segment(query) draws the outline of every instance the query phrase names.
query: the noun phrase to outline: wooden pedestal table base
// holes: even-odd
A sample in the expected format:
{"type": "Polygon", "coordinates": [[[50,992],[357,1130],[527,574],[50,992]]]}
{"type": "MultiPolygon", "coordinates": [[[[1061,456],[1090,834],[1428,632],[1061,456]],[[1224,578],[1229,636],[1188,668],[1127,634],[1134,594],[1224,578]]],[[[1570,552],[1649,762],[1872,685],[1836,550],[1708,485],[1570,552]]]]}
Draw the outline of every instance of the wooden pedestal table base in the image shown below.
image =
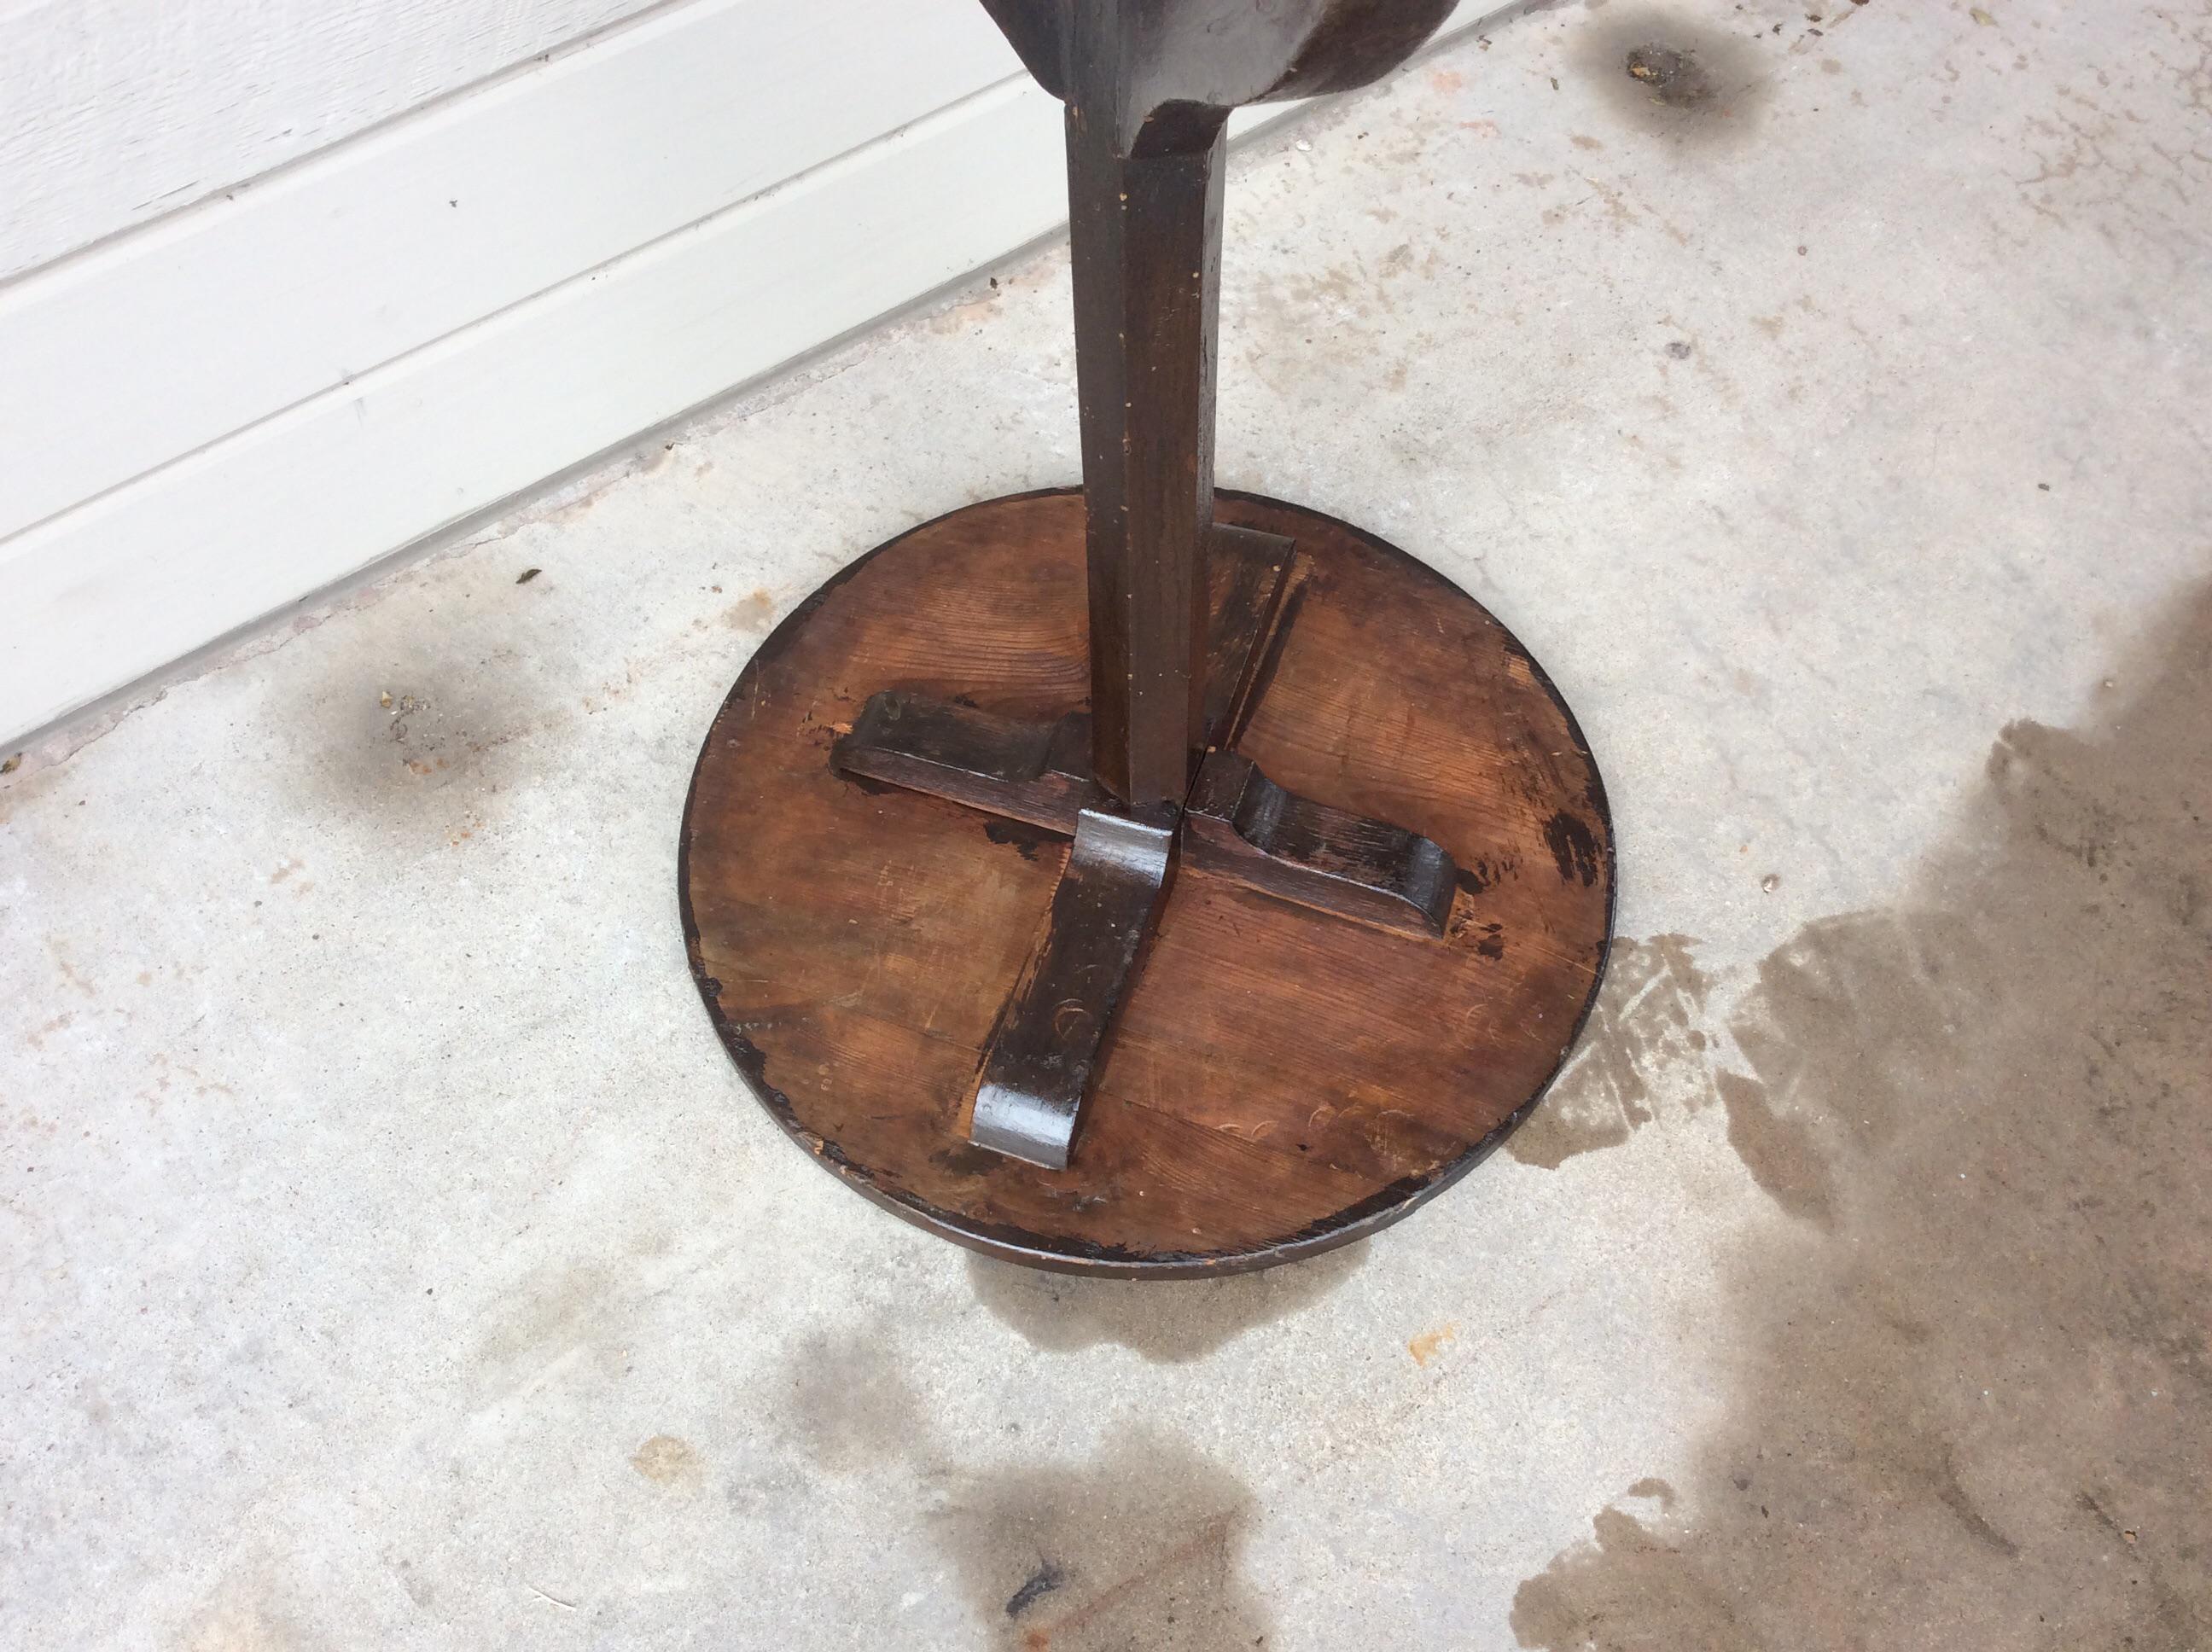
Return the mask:
{"type": "Polygon", "coordinates": [[[1611,831],[1597,769],[1569,711],[1526,651],[1475,602],[1402,552],[1314,511],[1220,493],[1205,556],[1210,614],[1202,759],[1180,808],[1121,805],[1092,776],[1084,501],[1071,490],[1006,498],[959,511],[891,541],[848,568],[782,624],[742,673],[702,748],[682,829],[681,901],[695,974],[722,1039],[770,1114],[836,1175],[898,1214],[976,1249],[1039,1266],[1146,1278],[1244,1271],[1320,1252],[1385,1226],[1472,1168],[1529,1109],[1571,1047],[1602,972],[1614,884],[1611,831]]]}

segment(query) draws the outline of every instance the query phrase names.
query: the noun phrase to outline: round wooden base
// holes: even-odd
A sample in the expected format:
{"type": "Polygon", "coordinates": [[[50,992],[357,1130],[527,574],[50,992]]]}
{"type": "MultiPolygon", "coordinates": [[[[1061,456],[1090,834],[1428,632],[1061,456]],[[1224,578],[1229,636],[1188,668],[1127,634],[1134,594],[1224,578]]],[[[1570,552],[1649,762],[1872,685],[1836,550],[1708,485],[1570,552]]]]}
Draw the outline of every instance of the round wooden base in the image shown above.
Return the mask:
{"type": "Polygon", "coordinates": [[[1461,872],[1445,936],[1427,938],[1312,910],[1186,865],[1125,999],[1066,1170],[1052,1172],[970,1145],[967,1126],[981,1050],[1042,926],[1067,841],[940,799],[839,775],[829,747],[876,690],[901,688],[1045,721],[1084,705],[1087,692],[1083,505],[1076,491],[1012,496],[962,509],[894,539],[847,568],[782,623],[743,671],[702,748],[681,833],[679,890],[693,969],[718,1031],[765,1107],[830,1170],[897,1214],[977,1250],[1038,1266],[1127,1277],[1182,1277],[1259,1268],[1331,1248],[1387,1225],[1474,1167],[1531,1108],[1570,1048],[1597,988],[1609,938],[1615,873],[1610,823],[1596,767],[1569,710],[1525,649],[1477,603],[1404,553],[1319,513],[1249,495],[1218,495],[1217,519],[1291,537],[1312,568],[1271,653],[1240,750],[1289,790],[1435,838],[1461,872]]]}

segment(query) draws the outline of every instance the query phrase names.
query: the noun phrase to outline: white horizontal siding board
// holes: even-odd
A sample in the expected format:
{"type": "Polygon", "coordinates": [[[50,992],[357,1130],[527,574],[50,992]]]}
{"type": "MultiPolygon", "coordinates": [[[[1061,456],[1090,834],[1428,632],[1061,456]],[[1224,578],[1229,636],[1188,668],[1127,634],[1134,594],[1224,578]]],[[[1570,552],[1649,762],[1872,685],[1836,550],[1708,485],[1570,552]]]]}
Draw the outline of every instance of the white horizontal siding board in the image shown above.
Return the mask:
{"type": "Polygon", "coordinates": [[[878,144],[412,354],[0,544],[0,605],[12,616],[0,654],[0,730],[32,729],[440,527],[476,513],[1054,228],[1066,216],[1058,104],[1024,79],[1006,82],[878,144]]]}
{"type": "Polygon", "coordinates": [[[301,157],[645,9],[644,0],[0,0],[0,179],[8,180],[7,211],[0,214],[0,279],[15,275],[301,157]]]}
{"type": "Polygon", "coordinates": [[[331,154],[0,291],[0,539],[754,194],[1019,72],[1019,65],[975,0],[708,0],[643,21],[591,47],[335,150],[331,154]]]}

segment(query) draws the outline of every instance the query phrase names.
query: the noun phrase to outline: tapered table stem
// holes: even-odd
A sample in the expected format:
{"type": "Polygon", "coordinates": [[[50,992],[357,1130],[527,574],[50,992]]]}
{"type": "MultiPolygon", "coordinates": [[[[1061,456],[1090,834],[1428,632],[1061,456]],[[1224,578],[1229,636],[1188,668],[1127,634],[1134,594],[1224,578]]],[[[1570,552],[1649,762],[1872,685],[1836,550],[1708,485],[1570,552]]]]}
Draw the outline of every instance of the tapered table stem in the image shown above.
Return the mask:
{"type": "Polygon", "coordinates": [[[1126,145],[1109,110],[1075,88],[1066,112],[1074,300],[1089,562],[1089,608],[1095,774],[1115,798],[1142,811],[1183,802],[1200,745],[1206,659],[1206,535],[1212,516],[1212,450],[1225,111],[1150,130],[1126,145]]]}

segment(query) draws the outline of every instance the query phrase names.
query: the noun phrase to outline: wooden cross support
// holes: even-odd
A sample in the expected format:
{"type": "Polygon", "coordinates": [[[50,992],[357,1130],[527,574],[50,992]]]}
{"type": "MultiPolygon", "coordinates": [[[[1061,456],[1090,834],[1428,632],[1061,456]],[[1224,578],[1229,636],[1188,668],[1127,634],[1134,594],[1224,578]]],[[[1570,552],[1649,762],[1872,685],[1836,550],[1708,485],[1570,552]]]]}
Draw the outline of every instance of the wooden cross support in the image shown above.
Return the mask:
{"type": "Polygon", "coordinates": [[[1212,436],[1225,119],[1235,106],[1358,86],[1402,62],[1452,9],[1447,0],[982,0],[1035,76],[1065,102],[1089,585],[1090,708],[1045,725],[1007,720],[958,703],[889,691],[876,694],[831,754],[841,772],[922,792],[1073,837],[1039,940],[1000,1013],[978,1072],[969,1136],[975,1144],[1051,1169],[1064,1169],[1114,1021],[1183,859],[1273,895],[1350,919],[1441,937],[1455,878],[1451,858],[1431,840],[1283,791],[1235,750],[1284,629],[1294,622],[1301,568],[1291,541],[1213,523],[1212,436]]]}

